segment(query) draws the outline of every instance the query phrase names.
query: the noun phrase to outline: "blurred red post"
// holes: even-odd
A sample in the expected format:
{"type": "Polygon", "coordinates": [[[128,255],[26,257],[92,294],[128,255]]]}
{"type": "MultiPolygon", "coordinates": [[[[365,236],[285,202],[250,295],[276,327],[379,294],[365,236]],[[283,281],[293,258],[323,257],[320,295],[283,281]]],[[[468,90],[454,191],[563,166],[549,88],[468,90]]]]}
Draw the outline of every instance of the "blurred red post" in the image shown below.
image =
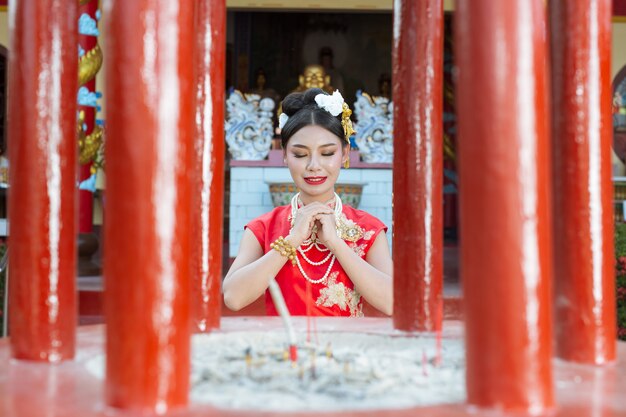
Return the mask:
{"type": "Polygon", "coordinates": [[[194,3],[189,1],[113,0],[108,3],[107,14],[103,19],[107,28],[106,56],[109,63],[106,67],[107,130],[106,155],[107,186],[105,234],[104,239],[105,303],[107,339],[106,401],[109,406],[159,414],[188,403],[190,360],[190,242],[191,184],[189,173],[192,162],[194,134],[194,3]]]}
{"type": "Polygon", "coordinates": [[[223,240],[224,167],[224,118],[225,88],[226,6],[224,0],[215,0],[210,2],[199,0],[196,4],[196,125],[194,149],[194,168],[191,173],[192,177],[192,242],[191,246],[192,260],[192,330],[202,332],[220,327],[221,309],[222,252],[223,240]]]}
{"type": "Polygon", "coordinates": [[[550,3],[551,31],[554,165],[555,303],[556,354],[559,358],[589,364],[600,364],[616,360],[616,315],[613,219],[613,197],[611,155],[612,144],[611,95],[611,0],[554,0],[550,3]]]}
{"type": "Polygon", "coordinates": [[[552,277],[550,203],[549,199],[550,155],[547,72],[546,6],[543,1],[515,0],[496,2],[489,0],[458,0],[456,14],[456,62],[458,66],[458,155],[460,202],[460,265],[466,321],[467,392],[469,405],[539,413],[554,406],[551,359],[552,329],[550,281],[552,277]]]}
{"type": "Polygon", "coordinates": [[[9,128],[10,192],[8,196],[11,247],[9,255],[11,274],[9,285],[9,323],[11,349],[14,358],[54,362],[74,358],[77,312],[75,274],[76,264],[76,139],[76,100],[78,65],[77,45],[78,41],[77,3],[57,0],[21,0],[11,4],[11,44],[9,66],[9,128]]]}
{"type": "Polygon", "coordinates": [[[404,0],[395,2],[394,23],[393,72],[394,126],[393,197],[394,305],[393,320],[395,328],[407,331],[441,331],[442,318],[438,311],[442,308],[443,298],[443,70],[443,2],[439,0],[423,0],[415,1],[404,0]]]}

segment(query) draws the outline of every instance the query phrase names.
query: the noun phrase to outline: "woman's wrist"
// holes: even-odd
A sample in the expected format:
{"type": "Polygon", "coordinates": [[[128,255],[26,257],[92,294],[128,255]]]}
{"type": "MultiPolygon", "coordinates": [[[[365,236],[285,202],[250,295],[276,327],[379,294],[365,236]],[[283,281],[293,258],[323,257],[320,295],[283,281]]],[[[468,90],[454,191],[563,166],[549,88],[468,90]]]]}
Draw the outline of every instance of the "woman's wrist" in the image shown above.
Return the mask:
{"type": "Polygon", "coordinates": [[[289,233],[285,238],[289,243],[289,244],[295,248],[298,248],[301,244],[304,239],[303,239],[292,233],[289,233]]]}
{"type": "Polygon", "coordinates": [[[327,241],[326,244],[327,247],[334,255],[336,252],[342,244],[345,244],[345,241],[338,237],[336,237],[331,240],[327,241]]]}
{"type": "Polygon", "coordinates": [[[291,244],[291,242],[281,236],[270,244],[270,248],[274,250],[281,255],[286,258],[294,265],[296,264],[296,258],[297,254],[296,251],[296,247],[291,244]]]}

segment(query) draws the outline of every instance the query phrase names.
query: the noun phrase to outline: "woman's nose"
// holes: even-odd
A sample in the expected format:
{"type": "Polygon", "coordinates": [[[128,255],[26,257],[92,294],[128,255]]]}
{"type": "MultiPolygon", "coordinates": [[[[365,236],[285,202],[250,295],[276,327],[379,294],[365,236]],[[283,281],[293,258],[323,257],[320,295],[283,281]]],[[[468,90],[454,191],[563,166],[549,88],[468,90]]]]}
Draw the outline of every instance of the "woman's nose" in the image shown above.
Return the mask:
{"type": "Polygon", "coordinates": [[[315,155],[312,155],[310,159],[308,164],[307,169],[312,171],[316,170],[320,168],[319,159],[319,157],[315,155]]]}

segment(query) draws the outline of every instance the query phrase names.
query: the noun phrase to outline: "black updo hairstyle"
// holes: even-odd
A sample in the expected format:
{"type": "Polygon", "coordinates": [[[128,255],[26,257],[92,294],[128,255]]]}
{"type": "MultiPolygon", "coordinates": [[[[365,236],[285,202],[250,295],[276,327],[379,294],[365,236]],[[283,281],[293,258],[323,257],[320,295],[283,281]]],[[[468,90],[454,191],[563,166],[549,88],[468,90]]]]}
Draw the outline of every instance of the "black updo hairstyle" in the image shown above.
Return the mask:
{"type": "Polygon", "coordinates": [[[315,101],[315,97],[319,94],[329,95],[320,88],[312,88],[302,92],[292,93],[286,96],[282,103],[282,112],[286,114],[289,118],[281,130],[281,143],[284,150],[289,140],[296,132],[305,127],[311,125],[319,126],[327,130],[337,136],[340,140],[343,148],[348,145],[344,138],[344,134],[341,122],[341,113],[337,116],[333,116],[326,110],[319,107],[315,101]]]}

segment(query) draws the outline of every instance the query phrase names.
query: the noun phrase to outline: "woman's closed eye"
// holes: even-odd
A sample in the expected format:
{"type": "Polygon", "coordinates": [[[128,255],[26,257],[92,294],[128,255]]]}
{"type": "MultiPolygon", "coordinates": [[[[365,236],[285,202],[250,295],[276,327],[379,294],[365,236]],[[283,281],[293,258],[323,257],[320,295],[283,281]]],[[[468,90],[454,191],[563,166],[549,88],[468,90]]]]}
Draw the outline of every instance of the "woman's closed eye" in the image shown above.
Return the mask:
{"type": "Polygon", "coordinates": [[[322,153],[322,156],[331,156],[335,155],[335,152],[330,152],[332,153],[322,153]]]}
{"type": "Polygon", "coordinates": [[[296,158],[302,158],[308,156],[305,154],[301,154],[295,153],[292,155],[296,158]]]}

